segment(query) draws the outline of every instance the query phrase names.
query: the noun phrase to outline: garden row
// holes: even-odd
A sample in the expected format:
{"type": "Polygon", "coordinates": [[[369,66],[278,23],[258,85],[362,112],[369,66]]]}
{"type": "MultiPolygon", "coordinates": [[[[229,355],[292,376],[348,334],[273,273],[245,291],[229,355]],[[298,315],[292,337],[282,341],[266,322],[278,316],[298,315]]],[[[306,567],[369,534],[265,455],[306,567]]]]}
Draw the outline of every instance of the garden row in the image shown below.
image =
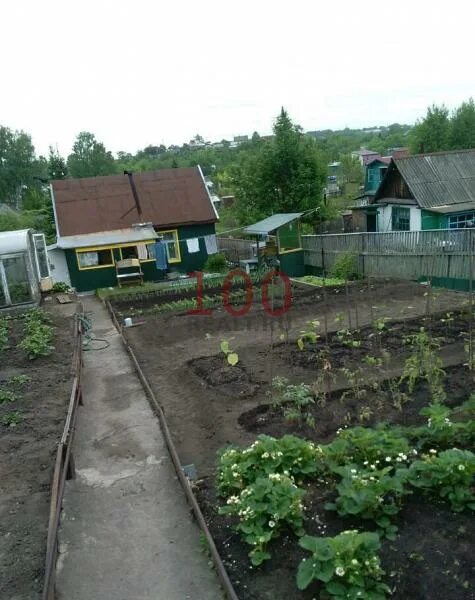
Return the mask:
{"type": "MultiPolygon", "coordinates": [[[[422,379],[430,389],[431,403],[419,412],[428,420],[421,426],[401,426],[380,424],[373,428],[356,427],[340,429],[332,443],[324,445],[286,434],[280,439],[263,435],[245,449],[230,446],[222,452],[218,461],[217,494],[225,500],[218,513],[233,517],[234,527],[245,543],[251,546],[249,557],[255,568],[271,558],[270,545],[283,534],[291,532],[300,538],[299,545],[310,554],[301,560],[296,573],[296,585],[302,591],[316,581],[321,585],[312,587],[314,593],[323,587],[330,598],[385,598],[392,590],[383,580],[384,573],[378,553],[382,539],[396,540],[397,518],[406,498],[421,492],[430,504],[444,501],[452,511],[475,510],[473,479],[475,472],[475,456],[469,449],[475,440],[475,395],[454,410],[445,405],[444,372],[438,353],[439,345],[423,328],[407,340],[411,350],[393,393],[404,394],[407,403],[417,383],[422,379]],[[357,527],[332,536],[306,536],[305,527],[305,496],[312,484],[323,486],[333,497],[323,508],[351,521],[357,527]],[[404,383],[407,393],[400,391],[404,383]]],[[[323,406],[329,399],[325,393],[325,386],[318,386],[320,393],[315,394],[315,388],[304,384],[292,384],[277,376],[273,382],[273,410],[280,411],[288,421],[314,426],[314,417],[307,408],[316,402],[323,406]]],[[[301,352],[307,342],[316,343],[318,323],[312,320],[310,331],[303,331],[297,342],[301,352]]],[[[351,347],[358,347],[356,333],[347,331],[343,339],[351,347]]],[[[343,393],[361,399],[364,388],[362,384],[343,393]]],[[[380,334],[387,325],[375,322],[374,330],[380,334]]]]}
{"type": "Polygon", "coordinates": [[[55,450],[63,429],[67,400],[70,394],[70,367],[72,352],[71,318],[67,316],[73,309],[70,304],[66,309],[54,305],[44,309],[34,309],[19,315],[9,315],[0,319],[0,433],[2,440],[2,452],[0,456],[0,470],[2,474],[2,493],[0,499],[0,516],[2,543],[0,558],[0,598],[26,598],[34,600],[41,597],[46,549],[46,538],[50,504],[50,492],[55,450]]]}

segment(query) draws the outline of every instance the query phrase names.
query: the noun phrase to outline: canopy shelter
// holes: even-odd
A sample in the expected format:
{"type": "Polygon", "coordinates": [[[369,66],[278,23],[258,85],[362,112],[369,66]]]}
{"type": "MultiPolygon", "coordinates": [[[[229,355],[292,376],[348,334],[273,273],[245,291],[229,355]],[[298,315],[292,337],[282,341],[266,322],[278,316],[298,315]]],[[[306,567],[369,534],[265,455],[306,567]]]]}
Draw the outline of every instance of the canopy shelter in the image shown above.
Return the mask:
{"type": "Polygon", "coordinates": [[[299,224],[299,220],[303,213],[277,213],[258,222],[248,226],[243,231],[244,233],[258,237],[271,235],[275,235],[277,240],[278,254],[301,249],[301,244],[299,224]]]}
{"type": "Polygon", "coordinates": [[[282,270],[287,272],[288,275],[300,275],[303,268],[303,254],[301,242],[300,227],[300,219],[303,213],[278,213],[244,228],[243,233],[250,235],[255,236],[258,242],[262,237],[268,242],[264,251],[266,255],[276,254],[280,262],[282,270]],[[270,236],[274,236],[276,244],[272,244],[272,240],[270,236]],[[291,257],[286,255],[291,253],[296,253],[291,257]]]}
{"type": "Polygon", "coordinates": [[[40,282],[49,278],[49,268],[44,235],[40,233],[35,233],[30,229],[0,232],[0,309],[18,305],[38,302],[40,298],[40,282]]]}

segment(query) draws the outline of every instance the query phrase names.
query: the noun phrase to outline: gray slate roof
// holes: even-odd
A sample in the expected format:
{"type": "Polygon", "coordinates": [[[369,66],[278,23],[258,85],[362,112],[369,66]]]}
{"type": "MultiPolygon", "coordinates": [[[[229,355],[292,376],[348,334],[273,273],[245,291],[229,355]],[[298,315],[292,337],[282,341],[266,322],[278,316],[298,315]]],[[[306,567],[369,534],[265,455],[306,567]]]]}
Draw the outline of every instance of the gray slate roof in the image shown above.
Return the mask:
{"type": "Polygon", "coordinates": [[[258,235],[265,235],[271,233],[280,227],[301,217],[303,213],[278,213],[258,222],[244,228],[243,232],[247,234],[258,235]]]}
{"type": "Polygon", "coordinates": [[[395,164],[421,208],[429,208],[465,203],[472,203],[475,209],[475,149],[461,151],[445,152],[423,155],[416,155],[393,159],[395,164]]]}

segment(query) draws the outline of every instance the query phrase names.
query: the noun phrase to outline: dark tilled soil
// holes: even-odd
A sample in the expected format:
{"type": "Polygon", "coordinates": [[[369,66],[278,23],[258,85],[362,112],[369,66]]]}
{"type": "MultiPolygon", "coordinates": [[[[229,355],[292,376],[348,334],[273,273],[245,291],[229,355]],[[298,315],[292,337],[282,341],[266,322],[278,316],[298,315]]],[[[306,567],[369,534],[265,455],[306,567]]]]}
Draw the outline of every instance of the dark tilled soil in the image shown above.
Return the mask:
{"type": "Polygon", "coordinates": [[[0,419],[15,410],[20,413],[22,421],[14,427],[7,427],[0,424],[0,479],[1,483],[0,514],[0,599],[34,600],[40,597],[43,581],[50,496],[50,487],[55,458],[56,445],[61,436],[68,401],[71,390],[72,328],[72,318],[59,315],[59,307],[50,307],[49,311],[52,316],[55,333],[54,340],[55,350],[51,356],[30,361],[16,346],[22,338],[23,326],[19,319],[10,321],[9,349],[0,356],[0,388],[5,388],[11,378],[20,375],[28,375],[32,380],[24,385],[8,386],[18,394],[18,401],[0,404],[0,419]]]}
{"type": "MultiPolygon", "coordinates": [[[[387,343],[393,347],[392,367],[400,373],[402,337],[424,325],[428,302],[424,287],[407,283],[383,284],[368,291],[364,284],[352,287],[348,296],[341,290],[326,300],[318,290],[313,295],[297,298],[285,318],[270,318],[256,304],[245,318],[232,318],[223,309],[217,309],[209,316],[162,315],[147,317],[145,325],[127,330],[126,335],[165,412],[182,464],[194,463],[201,479],[199,497],[202,508],[241,600],[319,598],[318,586],[304,594],[295,588],[295,568],[303,555],[292,535],[274,542],[272,561],[258,569],[250,569],[247,554],[249,549],[232,530],[230,521],[217,515],[213,486],[216,451],[228,444],[249,445],[260,432],[278,436],[290,432],[326,442],[332,439],[337,428],[345,424],[372,424],[382,419],[404,424],[422,422],[418,412],[428,400],[428,392],[420,387],[415,398],[400,411],[393,406],[389,393],[382,404],[374,405],[371,394],[358,402],[349,396],[341,403],[335,393],[324,407],[315,407],[316,431],[288,424],[278,415],[269,411],[270,382],[275,375],[286,376],[292,383],[313,383],[318,373],[315,358],[299,366],[282,347],[282,335],[290,340],[289,349],[311,319],[326,320],[329,332],[357,324],[361,330],[376,317],[387,317],[397,321],[420,317],[417,322],[396,324],[402,331],[389,334],[387,343]],[[221,339],[230,340],[230,347],[239,354],[239,369],[232,375],[219,348],[221,339]],[[362,417],[362,406],[369,406],[372,414],[362,417]]],[[[401,600],[472,598],[475,584],[473,574],[467,565],[473,550],[473,525],[466,515],[454,515],[441,506],[435,506],[415,497],[406,506],[399,523],[401,534],[395,542],[385,543],[382,554],[389,584],[396,588],[395,597],[401,600]]],[[[329,491],[312,486],[307,497],[308,532],[315,534],[334,534],[352,525],[322,509],[329,491]]],[[[458,403],[467,397],[473,387],[468,371],[462,368],[449,371],[449,403],[458,403]]],[[[435,330],[439,327],[436,323],[446,312],[458,310],[467,303],[464,294],[442,292],[437,298],[437,316],[431,320],[435,330]]],[[[457,328],[465,329],[464,323],[453,323],[454,334],[448,330],[445,358],[450,365],[463,361],[463,343],[455,340],[457,328]]],[[[353,349],[333,344],[333,351],[339,350],[342,365],[354,362],[353,349]]]]}

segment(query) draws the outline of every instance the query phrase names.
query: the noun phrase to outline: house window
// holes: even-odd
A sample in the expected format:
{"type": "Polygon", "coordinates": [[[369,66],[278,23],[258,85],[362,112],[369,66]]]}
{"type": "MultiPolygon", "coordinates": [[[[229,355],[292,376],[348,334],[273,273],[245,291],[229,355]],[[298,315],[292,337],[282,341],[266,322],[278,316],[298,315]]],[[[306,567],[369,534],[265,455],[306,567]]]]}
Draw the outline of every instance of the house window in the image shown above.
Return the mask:
{"type": "Polygon", "coordinates": [[[96,250],[92,250],[76,251],[79,269],[83,270],[84,269],[96,268],[114,266],[114,263],[111,249],[100,249],[96,250]]]}
{"type": "Polygon", "coordinates": [[[449,216],[449,221],[448,223],[449,229],[458,229],[475,227],[475,212],[473,211],[471,212],[449,216]]]}
{"type": "Polygon", "coordinates": [[[138,252],[137,247],[136,245],[130,246],[123,246],[120,248],[121,256],[123,260],[128,259],[138,258],[138,252]]]}
{"type": "Polygon", "coordinates": [[[381,182],[383,179],[388,169],[388,167],[380,167],[380,177],[379,181],[381,182]]]}
{"type": "Polygon", "coordinates": [[[159,236],[163,236],[163,243],[166,245],[167,257],[169,263],[174,263],[181,262],[180,247],[179,248],[178,234],[177,230],[172,230],[170,231],[158,232],[159,236]]]}
{"type": "Polygon", "coordinates": [[[410,208],[392,206],[392,231],[410,231],[410,208]]]}

